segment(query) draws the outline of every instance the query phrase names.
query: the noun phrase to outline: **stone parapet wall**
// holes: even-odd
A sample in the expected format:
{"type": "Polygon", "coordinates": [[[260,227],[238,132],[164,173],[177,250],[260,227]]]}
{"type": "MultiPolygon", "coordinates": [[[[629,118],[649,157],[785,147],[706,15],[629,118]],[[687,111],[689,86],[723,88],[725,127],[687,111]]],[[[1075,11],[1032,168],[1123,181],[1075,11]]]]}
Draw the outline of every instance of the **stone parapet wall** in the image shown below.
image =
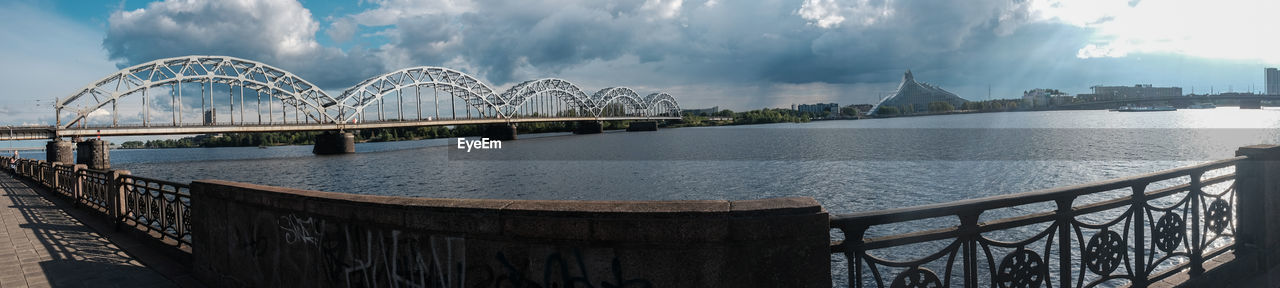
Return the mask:
{"type": "Polygon", "coordinates": [[[198,279],[212,287],[262,286],[315,287],[367,286],[498,287],[830,287],[829,215],[812,198],[786,198],[740,201],[551,201],[414,198],[327,193],[211,180],[192,183],[193,258],[198,279]]]}

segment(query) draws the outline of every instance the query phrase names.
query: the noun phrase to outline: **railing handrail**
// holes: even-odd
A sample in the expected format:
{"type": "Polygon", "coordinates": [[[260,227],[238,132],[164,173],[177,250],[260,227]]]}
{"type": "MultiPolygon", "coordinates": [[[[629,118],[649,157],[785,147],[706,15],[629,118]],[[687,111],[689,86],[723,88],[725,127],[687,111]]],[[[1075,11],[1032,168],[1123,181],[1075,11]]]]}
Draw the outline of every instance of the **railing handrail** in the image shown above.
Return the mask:
{"type": "Polygon", "coordinates": [[[957,215],[964,211],[984,211],[1056,200],[1062,197],[1072,197],[1130,187],[1136,184],[1145,184],[1182,176],[1190,176],[1192,172],[1218,169],[1233,165],[1249,157],[1243,156],[1235,157],[1161,171],[1076,185],[1051,188],[1033,191],[968,199],[949,202],[844,214],[831,214],[831,227],[896,223],[917,220],[957,215]]]}
{"type": "MultiPolygon", "coordinates": [[[[128,174],[124,175],[120,175],[122,180],[140,180],[146,182],[154,183],[164,185],[168,185],[176,187],[185,188],[189,188],[190,183],[183,183],[146,177],[139,176],[128,174]]],[[[181,191],[176,191],[172,193],[174,194],[186,196],[190,196],[188,191],[186,194],[181,191]]]]}

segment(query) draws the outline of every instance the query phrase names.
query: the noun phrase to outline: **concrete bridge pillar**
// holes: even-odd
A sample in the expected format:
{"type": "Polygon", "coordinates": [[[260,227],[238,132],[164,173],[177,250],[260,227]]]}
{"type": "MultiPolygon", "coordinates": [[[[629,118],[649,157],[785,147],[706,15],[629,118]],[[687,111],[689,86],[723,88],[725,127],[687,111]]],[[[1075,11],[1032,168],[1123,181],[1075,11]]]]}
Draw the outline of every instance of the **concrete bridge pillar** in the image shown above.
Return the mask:
{"type": "Polygon", "coordinates": [[[1239,100],[1239,108],[1242,109],[1261,109],[1261,100],[1254,99],[1252,100],[1243,99],[1239,100]]]}
{"type": "Polygon", "coordinates": [[[603,133],[603,123],[600,121],[577,121],[575,127],[574,134],[596,134],[603,133]]]}
{"type": "Polygon", "coordinates": [[[46,142],[46,161],[53,163],[74,164],[76,159],[74,157],[74,146],[75,144],[69,141],[62,141],[61,138],[46,142]]]}
{"type": "Polygon", "coordinates": [[[326,132],[316,136],[312,154],[321,155],[346,154],[355,153],[355,142],[353,133],[344,133],[326,132]]]}
{"type": "Polygon", "coordinates": [[[91,139],[77,143],[76,164],[85,164],[89,169],[100,170],[106,170],[110,169],[109,152],[109,145],[107,141],[96,139],[91,139]]]}
{"type": "Polygon", "coordinates": [[[491,139],[492,140],[506,141],[517,140],[517,127],[513,124],[493,124],[491,125],[486,125],[482,135],[482,137],[491,139]]]}
{"type": "Polygon", "coordinates": [[[658,131],[658,126],[657,121],[633,121],[635,122],[630,122],[628,128],[625,130],[629,132],[640,131],[658,131]]]}

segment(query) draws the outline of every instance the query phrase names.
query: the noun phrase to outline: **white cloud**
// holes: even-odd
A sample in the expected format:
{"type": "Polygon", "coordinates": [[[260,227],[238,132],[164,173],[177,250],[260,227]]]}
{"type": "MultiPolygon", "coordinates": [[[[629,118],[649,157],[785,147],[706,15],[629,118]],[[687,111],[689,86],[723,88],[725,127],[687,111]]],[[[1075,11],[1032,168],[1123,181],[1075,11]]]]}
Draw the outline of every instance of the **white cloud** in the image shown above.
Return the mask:
{"type": "Polygon", "coordinates": [[[332,21],[326,31],[326,32],[335,43],[343,43],[352,39],[357,31],[358,25],[349,19],[344,18],[332,21]]]}
{"type": "MultiPolygon", "coordinates": [[[[118,11],[110,16],[106,43],[114,58],[127,58],[127,50],[146,50],[140,44],[161,46],[174,45],[214,47],[235,45],[230,50],[275,56],[291,56],[313,53],[320,48],[314,37],[319,25],[311,16],[310,11],[294,0],[248,0],[244,1],[166,1],[149,3],[146,8],[129,11],[118,11]],[[121,37],[150,37],[154,42],[134,42],[127,46],[115,41],[121,37]]],[[[143,60],[128,58],[132,61],[143,60]]]]}
{"type": "Polygon", "coordinates": [[[810,25],[815,25],[821,28],[833,28],[838,27],[848,19],[852,19],[854,24],[858,26],[869,26],[874,25],[890,17],[894,14],[891,0],[853,0],[849,1],[827,0],[805,0],[795,14],[808,21],[810,25]]]}
{"type": "Polygon", "coordinates": [[[401,20],[430,15],[457,15],[475,11],[476,4],[467,0],[434,0],[426,1],[404,0],[377,0],[369,2],[377,7],[348,16],[357,24],[370,27],[394,25],[401,20]]]}
{"type": "Polygon", "coordinates": [[[1080,49],[1078,56],[1082,58],[1107,57],[1124,57],[1137,53],[1168,53],[1189,56],[1219,59],[1254,60],[1280,64],[1280,54],[1273,52],[1280,48],[1280,38],[1265,36],[1280,33],[1280,25],[1269,25],[1266,19],[1273,18],[1275,11],[1280,11],[1280,2],[1260,0],[1193,1],[1189,0],[1143,1],[1130,6],[1122,1],[1105,1],[1097,0],[1075,1],[1043,0],[1033,2],[1033,9],[1040,19],[1065,23],[1094,30],[1094,38],[1080,49]]]}
{"type": "Polygon", "coordinates": [[[658,16],[658,18],[666,19],[670,19],[680,15],[680,10],[684,0],[646,0],[644,4],[641,6],[641,10],[645,10],[658,16]]]}
{"type": "MultiPolygon", "coordinates": [[[[145,8],[129,11],[118,11],[111,14],[102,46],[109,52],[110,59],[118,61],[121,67],[167,57],[204,54],[234,56],[268,63],[294,73],[322,87],[348,86],[383,70],[380,61],[372,61],[366,51],[360,50],[345,53],[337,48],[321,46],[315,38],[321,24],[312,17],[311,12],[295,0],[187,1],[151,2],[145,8]]],[[[331,33],[338,40],[346,36],[343,24],[338,24],[338,31],[331,33]]]]}
{"type": "Polygon", "coordinates": [[[805,0],[801,7],[796,13],[804,19],[809,20],[811,25],[812,24],[822,28],[827,28],[838,27],[845,19],[841,14],[841,9],[835,0],[805,0]]]}

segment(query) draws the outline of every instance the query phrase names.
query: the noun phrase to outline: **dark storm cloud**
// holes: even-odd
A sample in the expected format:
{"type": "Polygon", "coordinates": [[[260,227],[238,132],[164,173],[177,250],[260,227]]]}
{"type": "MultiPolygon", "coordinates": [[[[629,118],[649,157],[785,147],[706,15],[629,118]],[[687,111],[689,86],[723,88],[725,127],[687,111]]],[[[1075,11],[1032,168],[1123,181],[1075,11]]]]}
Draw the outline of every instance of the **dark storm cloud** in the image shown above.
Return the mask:
{"type": "Polygon", "coordinates": [[[942,84],[987,82],[996,79],[1039,79],[1043,74],[1011,77],[1007,74],[1026,74],[1038,67],[1068,67],[1091,31],[1060,24],[1033,24],[1027,1],[999,0],[953,1],[938,0],[906,1],[765,0],[748,2],[643,0],[617,1],[540,1],[493,0],[436,2],[377,0],[368,10],[327,20],[330,33],[360,43],[360,37],[382,38],[386,44],[378,47],[357,47],[344,51],[318,44],[314,38],[320,26],[296,0],[264,0],[232,3],[219,1],[153,2],[147,9],[113,13],[103,46],[122,67],[158,58],[192,54],[222,54],[258,60],[286,69],[327,89],[342,88],[389,70],[422,65],[448,66],[474,74],[497,86],[534,78],[553,77],[565,72],[609,78],[627,74],[635,79],[571,79],[576,82],[617,83],[624,85],[758,85],[770,92],[769,86],[814,83],[896,83],[904,69],[913,69],[933,78],[924,80],[942,84]],[[376,31],[359,35],[360,27],[376,31]]]}
{"type": "Polygon", "coordinates": [[[257,1],[173,1],[149,3],[146,8],[132,11],[119,11],[112,13],[103,45],[111,59],[121,68],[161,58],[191,55],[225,55],[260,61],[290,71],[324,88],[346,87],[382,71],[381,62],[364,50],[342,51],[335,48],[321,46],[314,39],[319,24],[312,19],[310,12],[294,0],[261,0],[257,1]]]}

